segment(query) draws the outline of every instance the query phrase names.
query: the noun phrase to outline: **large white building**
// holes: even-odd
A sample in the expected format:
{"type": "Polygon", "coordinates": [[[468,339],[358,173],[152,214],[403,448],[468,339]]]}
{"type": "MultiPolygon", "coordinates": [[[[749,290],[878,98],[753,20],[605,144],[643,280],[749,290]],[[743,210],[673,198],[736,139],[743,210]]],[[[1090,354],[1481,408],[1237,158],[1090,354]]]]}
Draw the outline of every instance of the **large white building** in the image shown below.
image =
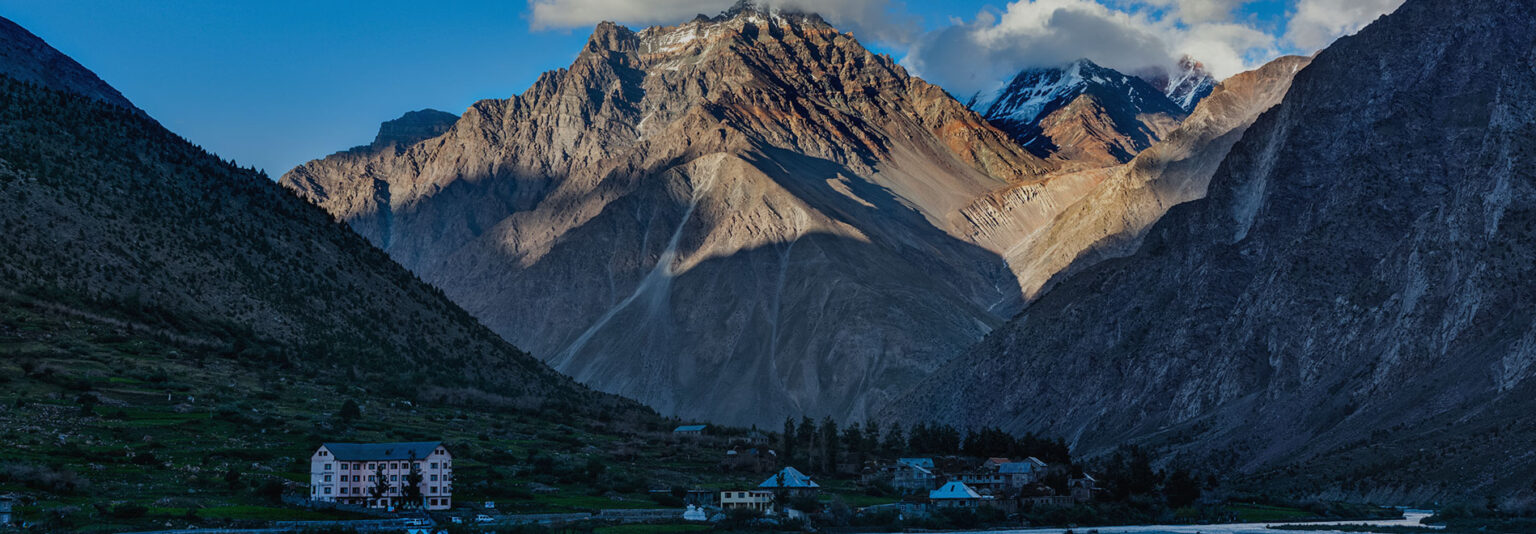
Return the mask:
{"type": "Polygon", "coordinates": [[[419,505],[429,510],[448,510],[452,504],[452,457],[440,442],[409,442],[405,443],[326,443],[320,446],[311,457],[310,500],[380,508],[404,505],[409,496],[406,487],[412,473],[418,473],[421,478],[417,485],[421,501],[419,505]]]}

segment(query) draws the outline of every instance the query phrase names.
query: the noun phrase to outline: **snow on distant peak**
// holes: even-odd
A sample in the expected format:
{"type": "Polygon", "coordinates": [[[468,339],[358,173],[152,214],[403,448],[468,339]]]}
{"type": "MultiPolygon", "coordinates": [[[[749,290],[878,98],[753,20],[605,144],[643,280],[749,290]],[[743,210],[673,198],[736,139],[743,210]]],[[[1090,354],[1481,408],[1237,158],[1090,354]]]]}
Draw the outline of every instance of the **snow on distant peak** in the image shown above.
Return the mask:
{"type": "Polygon", "coordinates": [[[1046,110],[1083,93],[1093,86],[1123,86],[1128,95],[1135,96],[1130,77],[1113,70],[1102,67],[1086,59],[1080,59],[1062,67],[1025,69],[990,92],[979,92],[970,99],[969,107],[990,120],[1005,120],[1023,123],[1032,123],[1038,120],[1046,110]]]}

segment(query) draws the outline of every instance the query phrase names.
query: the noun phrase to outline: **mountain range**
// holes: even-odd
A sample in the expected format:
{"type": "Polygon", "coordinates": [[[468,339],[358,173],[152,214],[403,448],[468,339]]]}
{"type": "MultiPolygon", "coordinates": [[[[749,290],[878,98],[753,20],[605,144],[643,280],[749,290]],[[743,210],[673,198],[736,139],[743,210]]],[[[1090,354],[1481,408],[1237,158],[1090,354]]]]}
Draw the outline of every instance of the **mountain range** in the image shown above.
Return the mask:
{"type": "MultiPolygon", "coordinates": [[[[1536,5],[1408,0],[1401,9],[1311,57],[1284,57],[1216,83],[1197,61],[1129,76],[1086,61],[1029,70],[964,103],[812,14],[740,4],[722,14],[638,31],[601,23],[568,67],[546,73],[520,95],[477,102],[459,115],[426,108],[382,124],[374,141],[295,167],[276,181],[213,156],[165,129],[94,74],[9,21],[0,18],[0,188],[0,299],[10,304],[0,338],[49,364],[69,360],[70,385],[15,364],[27,387],[58,396],[164,366],[215,377],[211,395],[232,395],[241,381],[286,372],[304,391],[516,414],[550,428],[628,421],[657,428],[668,417],[744,425],[776,425],[787,417],[943,423],[1067,438],[1075,455],[1105,454],[1126,443],[1147,446],[1172,465],[1193,465],[1300,494],[1418,504],[1458,495],[1527,493],[1536,470],[1527,418],[1536,408],[1536,309],[1533,305],[1536,185],[1531,175],[1536,112],[1536,5]],[[85,322],[94,334],[60,343],[31,323],[37,310],[62,332],[85,322]],[[141,358],[148,342],[177,347],[141,358]],[[205,370],[209,354],[235,363],[205,370]]],[[[103,388],[96,392],[116,403],[142,392],[103,388]]]]}
{"type": "Polygon", "coordinates": [[[446,131],[413,144],[376,142],[302,165],[283,176],[280,183],[330,212],[505,337],[576,380],[686,418],[766,426],[800,414],[859,421],[872,415],[1020,310],[1058,275],[1101,260],[1112,240],[1132,241],[1170,205],[1202,195],[1205,181],[1245,125],[1278,100],[1295,69],[1279,65],[1240,84],[1206,111],[1197,104],[1203,71],[1191,61],[1159,87],[1083,60],[1062,68],[1025,70],[997,92],[965,105],[812,15],[742,4],[718,16],[636,32],[611,24],[600,25],[571,67],[547,73],[521,96],[478,102],[459,118],[441,112],[409,114],[380,128],[379,140],[423,120],[446,131]],[[1150,207],[1101,197],[1106,184],[1137,184],[1150,207]],[[1126,164],[1165,137],[1176,137],[1159,163],[1126,164]],[[1040,131],[1066,148],[1043,150],[1019,131],[1040,131]],[[1197,103],[1188,133],[1175,133],[1188,115],[1169,95],[1197,103]],[[1056,219],[1072,208],[1123,223],[1056,219]],[[1051,233],[1067,227],[1085,230],[1068,238],[1051,233]]]}
{"type": "Polygon", "coordinates": [[[1211,176],[1205,196],[1173,207],[1148,229],[1135,253],[1087,268],[1056,285],[1006,325],[937,373],[889,412],[1066,436],[1079,452],[1140,442],[1226,472],[1276,475],[1307,491],[1382,501],[1423,502],[1469,493],[1505,496],[1525,491],[1536,469],[1522,415],[1536,411],[1533,283],[1536,219],[1533,215],[1532,142],[1536,17],[1532,4],[1409,1],[1401,9],[1319,53],[1295,78],[1283,100],[1246,129],[1211,176]]]}

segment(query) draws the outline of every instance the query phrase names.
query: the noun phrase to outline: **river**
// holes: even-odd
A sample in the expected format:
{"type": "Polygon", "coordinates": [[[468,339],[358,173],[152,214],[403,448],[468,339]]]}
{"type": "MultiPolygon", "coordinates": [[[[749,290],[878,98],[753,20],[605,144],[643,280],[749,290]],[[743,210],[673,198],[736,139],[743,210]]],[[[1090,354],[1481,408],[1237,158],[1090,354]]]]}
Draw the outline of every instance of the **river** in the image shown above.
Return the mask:
{"type": "MultiPolygon", "coordinates": [[[[1272,525],[1293,524],[1302,524],[1297,522],[1275,522],[1268,523],[1213,524],[1195,525],[1150,525],[1136,526],[1057,528],[1031,528],[1008,530],[970,531],[956,531],[960,532],[987,532],[991,534],[1019,533],[1024,534],[1059,534],[1070,531],[1076,534],[1086,534],[1096,532],[1100,534],[1340,534],[1339,530],[1315,530],[1301,531],[1277,530],[1266,528],[1272,525]]],[[[1443,526],[1421,524],[1423,520],[1434,514],[1430,511],[1420,510],[1404,510],[1404,519],[1386,520],[1364,520],[1317,522],[1307,522],[1303,524],[1326,526],[1335,525],[1408,526],[1443,528],[1443,526]]]]}

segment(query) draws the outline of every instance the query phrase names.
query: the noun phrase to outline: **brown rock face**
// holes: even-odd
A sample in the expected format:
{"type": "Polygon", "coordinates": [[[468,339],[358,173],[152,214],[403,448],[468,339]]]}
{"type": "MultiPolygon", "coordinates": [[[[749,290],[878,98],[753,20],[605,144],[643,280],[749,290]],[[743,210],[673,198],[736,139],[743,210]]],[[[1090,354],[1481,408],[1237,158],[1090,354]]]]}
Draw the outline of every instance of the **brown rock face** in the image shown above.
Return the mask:
{"type": "Polygon", "coordinates": [[[545,74],[520,97],[478,102],[446,133],[397,152],[339,154],[295,168],[281,182],[338,216],[497,331],[582,382],[642,400],[667,413],[734,423],[774,424],[793,413],[860,419],[1018,309],[1021,295],[1001,257],[967,241],[961,209],[978,197],[1014,184],[1039,183],[1054,166],[1030,155],[957,101],[813,16],[740,8],[719,17],[636,32],[611,24],[600,25],[570,68],[545,74]]]}

